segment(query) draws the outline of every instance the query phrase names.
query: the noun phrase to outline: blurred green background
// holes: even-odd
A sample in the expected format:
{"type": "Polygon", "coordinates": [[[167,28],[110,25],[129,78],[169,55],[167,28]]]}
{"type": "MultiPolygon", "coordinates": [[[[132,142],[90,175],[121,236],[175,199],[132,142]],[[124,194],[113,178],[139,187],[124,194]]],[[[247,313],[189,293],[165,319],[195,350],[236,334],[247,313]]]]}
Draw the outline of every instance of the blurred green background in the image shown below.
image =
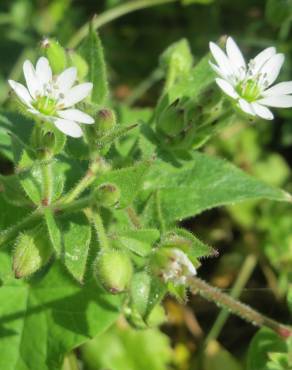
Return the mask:
{"type": "MultiPolygon", "coordinates": [[[[112,95],[118,106],[130,101],[135,88],[151,75],[157,68],[159,56],[170,44],[182,38],[187,38],[197,61],[208,52],[208,41],[215,41],[224,34],[233,36],[248,58],[268,46],[275,45],[286,57],[280,80],[292,80],[292,43],[291,36],[292,0],[215,0],[204,4],[192,4],[184,7],[179,1],[138,11],[124,16],[104,25],[99,31],[104,44],[111,84],[112,95]]],[[[220,257],[203,261],[199,274],[228,293],[239,276],[243,281],[237,292],[242,300],[266,314],[286,323],[292,322],[286,297],[291,290],[292,258],[292,227],[291,206],[282,204],[251,202],[237,206],[208,212],[194,220],[187,220],[184,225],[218,250],[220,257]]],[[[165,305],[169,321],[162,326],[162,333],[155,329],[143,333],[133,331],[121,320],[115,328],[76,352],[79,359],[79,367],[84,369],[139,370],[187,369],[202,370],[239,370],[245,368],[248,347],[256,329],[235,317],[229,317],[224,327],[213,326],[220,309],[198,297],[192,297],[185,307],[168,298],[165,305]],[[138,354],[142,349],[144,354],[142,362],[138,354]]],[[[23,59],[35,57],[41,40],[45,37],[56,37],[64,46],[68,45],[73,35],[92,17],[128,2],[121,0],[0,0],[0,103],[5,105],[10,96],[6,78],[20,79],[23,59]]],[[[281,110],[274,121],[246,127],[241,124],[233,126],[208,144],[204,151],[223,156],[255,176],[271,184],[292,191],[291,173],[292,155],[292,110],[281,110]]],[[[154,106],[162,85],[158,81],[135,101],[135,109],[154,106]]],[[[64,369],[77,369],[76,357],[72,354],[66,360],[64,369]]]]}

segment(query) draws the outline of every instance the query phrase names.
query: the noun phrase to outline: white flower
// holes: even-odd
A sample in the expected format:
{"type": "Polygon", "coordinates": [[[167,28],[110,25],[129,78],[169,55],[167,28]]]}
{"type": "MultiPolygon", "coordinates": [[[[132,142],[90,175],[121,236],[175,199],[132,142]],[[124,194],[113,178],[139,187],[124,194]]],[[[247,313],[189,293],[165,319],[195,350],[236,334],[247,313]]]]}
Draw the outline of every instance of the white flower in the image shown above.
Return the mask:
{"type": "Polygon", "coordinates": [[[94,123],[93,118],[87,114],[73,107],[77,103],[86,98],[90,93],[93,87],[92,83],[83,83],[73,87],[77,77],[77,71],[75,67],[68,68],[57,76],[53,76],[51,68],[48,59],[44,57],[40,57],[37,62],[36,69],[28,59],[23,63],[23,71],[27,87],[13,80],[8,81],[11,87],[15,92],[22,103],[27,106],[29,112],[38,116],[43,119],[51,122],[61,131],[65,134],[72,137],[82,137],[82,131],[79,125],[81,123],[86,124],[90,124],[94,123]]]}
{"type": "Polygon", "coordinates": [[[216,82],[221,89],[230,97],[236,101],[239,108],[249,115],[256,116],[269,120],[273,119],[273,114],[268,107],[285,108],[292,107],[292,81],[281,82],[271,87],[277,78],[284,61],[284,55],[276,52],[274,47],[266,48],[247,64],[239,48],[232,38],[228,37],[226,44],[226,54],[215,44],[211,42],[209,47],[217,65],[209,62],[212,68],[217,74],[216,82]]]}
{"type": "Polygon", "coordinates": [[[196,270],[194,266],[190,260],[187,256],[181,249],[174,248],[169,249],[169,253],[168,257],[169,261],[167,265],[162,273],[162,276],[165,282],[171,281],[176,285],[184,285],[189,277],[196,275],[196,270]]]}

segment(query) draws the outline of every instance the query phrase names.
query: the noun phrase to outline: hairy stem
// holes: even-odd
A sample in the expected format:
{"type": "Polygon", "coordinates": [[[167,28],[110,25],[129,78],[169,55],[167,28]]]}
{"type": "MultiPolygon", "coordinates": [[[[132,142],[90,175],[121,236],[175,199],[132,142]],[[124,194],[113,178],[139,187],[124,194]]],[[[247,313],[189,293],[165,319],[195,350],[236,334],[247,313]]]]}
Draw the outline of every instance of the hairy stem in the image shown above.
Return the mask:
{"type": "Polygon", "coordinates": [[[59,201],[60,204],[66,204],[71,202],[81,195],[93,182],[96,178],[96,173],[97,175],[99,168],[100,170],[100,163],[101,159],[98,157],[90,163],[88,170],[84,177],[79,181],[75,187],[74,187],[61,199],[59,201]]]}
{"type": "Polygon", "coordinates": [[[100,247],[102,250],[107,249],[110,247],[108,239],[104,226],[103,221],[97,209],[95,209],[90,211],[89,216],[92,222],[97,233],[97,235],[100,247]]]}
{"type": "Polygon", "coordinates": [[[45,208],[49,208],[57,215],[62,214],[66,212],[70,213],[79,211],[87,207],[91,204],[91,195],[72,202],[68,204],[52,204],[47,207],[43,208],[39,208],[15,225],[5,230],[0,233],[0,247],[17,237],[18,233],[34,225],[34,223],[40,219],[44,214],[45,208]]]}
{"type": "MultiPolygon", "coordinates": [[[[252,274],[257,263],[257,259],[254,254],[250,254],[245,260],[240,270],[236,280],[229,295],[235,299],[239,298],[240,295],[243,289],[250,278],[252,274]]],[[[209,341],[217,339],[224,325],[228,318],[230,313],[227,308],[223,308],[220,312],[209,333],[204,343],[208,343],[209,341]]]]}
{"type": "MultiPolygon", "coordinates": [[[[99,16],[97,16],[92,22],[93,29],[97,29],[113,20],[118,18],[124,15],[135,11],[141,9],[164,4],[177,2],[179,0],[136,0],[134,1],[130,1],[126,3],[106,11],[99,16]]],[[[67,46],[70,48],[74,48],[78,46],[81,41],[87,36],[89,30],[88,23],[86,23],[77,31],[69,41],[67,46]]]]}
{"type": "Polygon", "coordinates": [[[53,190],[53,179],[52,166],[52,162],[53,161],[49,160],[41,166],[42,180],[42,205],[47,207],[50,203],[51,205],[53,190]]]}
{"type": "Polygon", "coordinates": [[[249,322],[254,325],[260,327],[264,326],[270,328],[283,338],[289,338],[292,334],[292,328],[289,327],[274,320],[269,318],[248,306],[238,301],[232,297],[222,292],[218,289],[209,285],[209,284],[199,278],[194,276],[188,279],[188,284],[190,289],[193,294],[199,294],[206,299],[213,302],[219,306],[228,310],[234,314],[249,322]]]}

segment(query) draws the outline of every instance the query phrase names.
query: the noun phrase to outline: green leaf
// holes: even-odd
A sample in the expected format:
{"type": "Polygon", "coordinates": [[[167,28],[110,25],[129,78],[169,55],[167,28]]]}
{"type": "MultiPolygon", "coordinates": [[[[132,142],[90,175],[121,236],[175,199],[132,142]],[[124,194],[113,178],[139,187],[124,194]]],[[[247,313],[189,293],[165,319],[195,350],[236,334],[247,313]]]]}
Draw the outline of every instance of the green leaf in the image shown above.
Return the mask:
{"type": "Polygon", "coordinates": [[[168,370],[168,365],[171,359],[171,349],[168,338],[157,329],[150,329],[139,331],[126,327],[115,327],[102,335],[87,343],[82,347],[82,356],[89,370],[98,370],[102,369],[121,370],[168,370]]]}
{"type": "Polygon", "coordinates": [[[92,98],[92,102],[102,105],[105,101],[108,95],[108,87],[106,67],[103,49],[101,41],[98,35],[94,30],[92,26],[90,26],[90,30],[88,35],[81,46],[80,51],[81,56],[83,56],[88,63],[89,67],[89,74],[88,79],[93,83],[92,98]]]}
{"type": "Polygon", "coordinates": [[[264,328],[264,329],[259,330],[252,340],[249,349],[247,359],[247,370],[287,370],[291,369],[292,364],[290,358],[290,364],[287,356],[289,351],[292,351],[291,341],[285,341],[278,335],[274,332],[269,329],[264,328]],[[280,367],[279,364],[279,359],[280,361],[280,367]]]}
{"type": "MultiPolygon", "coordinates": [[[[195,265],[197,263],[197,259],[203,257],[210,256],[214,256],[215,251],[214,250],[214,249],[200,241],[197,237],[190,232],[185,229],[179,228],[177,228],[172,231],[170,231],[168,235],[171,236],[174,232],[174,235],[184,238],[181,240],[187,240],[188,242],[187,246],[189,247],[185,250],[185,251],[188,256],[192,261],[195,265]]],[[[178,238],[178,242],[179,244],[179,240],[178,238]]]]}
{"type": "Polygon", "coordinates": [[[140,189],[143,183],[146,174],[149,169],[151,162],[142,162],[138,163],[134,166],[126,168],[111,171],[100,176],[94,184],[97,186],[104,183],[111,183],[115,184],[119,188],[121,192],[120,207],[123,208],[127,206],[132,203],[140,189]]]}
{"type": "MultiPolygon", "coordinates": [[[[270,186],[246,174],[242,171],[226,161],[197,152],[193,153],[193,162],[187,162],[180,167],[174,167],[169,164],[158,161],[151,168],[145,179],[144,186],[146,194],[159,192],[160,208],[160,216],[168,223],[197,215],[206,210],[216,207],[240,202],[251,199],[267,199],[279,201],[287,201],[291,202],[291,196],[282,190],[270,186]]],[[[153,225],[153,220],[157,220],[157,203],[154,195],[152,195],[143,213],[143,217],[147,225],[153,225]]]]}
{"type": "Polygon", "coordinates": [[[59,228],[61,231],[62,238],[63,258],[65,265],[70,272],[77,281],[82,282],[86,268],[86,265],[88,254],[91,237],[91,227],[84,213],[80,212],[62,218],[59,221],[59,228]]]}
{"type": "Polygon", "coordinates": [[[112,235],[114,242],[121,247],[121,246],[130,250],[136,254],[143,257],[147,256],[151,251],[154,243],[158,240],[160,236],[160,232],[156,229],[143,229],[141,230],[127,230],[123,232],[120,232],[116,235],[112,235]]]}
{"type": "Polygon", "coordinates": [[[17,175],[3,176],[0,175],[0,186],[3,193],[3,197],[5,198],[7,202],[20,207],[22,206],[33,205],[27,197],[23,189],[20,184],[19,179],[17,175]]]}
{"type": "MultiPolygon", "coordinates": [[[[114,322],[118,315],[120,301],[119,297],[110,296],[99,289],[94,281],[87,282],[82,288],[74,281],[70,277],[61,265],[56,262],[46,275],[28,282],[12,280],[9,285],[2,286],[0,290],[0,334],[1,338],[0,345],[0,368],[7,370],[61,370],[64,354],[105,330],[114,322]]],[[[5,267],[7,256],[0,252],[0,271],[5,267]]]]}
{"type": "Polygon", "coordinates": [[[15,224],[19,221],[23,219],[31,210],[29,210],[24,207],[19,207],[13,205],[13,204],[6,202],[8,201],[4,198],[3,194],[0,193],[0,210],[1,208],[0,217],[0,232],[9,227],[15,224]]]}

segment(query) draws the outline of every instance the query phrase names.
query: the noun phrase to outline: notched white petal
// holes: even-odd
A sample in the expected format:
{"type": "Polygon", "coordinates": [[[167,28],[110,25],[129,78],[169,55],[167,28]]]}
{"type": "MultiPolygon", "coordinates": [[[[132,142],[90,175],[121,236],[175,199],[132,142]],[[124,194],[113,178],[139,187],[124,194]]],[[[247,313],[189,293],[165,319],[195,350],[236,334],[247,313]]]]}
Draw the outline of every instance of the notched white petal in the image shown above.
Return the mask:
{"type": "Polygon", "coordinates": [[[48,59],[44,57],[40,57],[37,62],[36,67],[36,73],[37,77],[43,84],[47,84],[51,82],[52,80],[52,72],[48,59]]]}
{"type": "Polygon", "coordinates": [[[218,85],[226,94],[234,99],[237,99],[239,97],[238,93],[237,93],[232,85],[228,82],[222,79],[218,78],[215,79],[217,80],[215,80],[218,85]]]}
{"type": "Polygon", "coordinates": [[[274,117],[272,112],[266,107],[262,105],[257,103],[258,102],[254,102],[253,104],[252,102],[252,107],[256,115],[266,120],[272,120],[274,117]]]}
{"type": "Polygon", "coordinates": [[[224,79],[227,79],[227,76],[225,75],[224,74],[219,67],[210,61],[209,60],[209,64],[215,73],[219,76],[224,79]]]}
{"type": "Polygon", "coordinates": [[[220,69],[225,76],[231,76],[234,74],[234,70],[227,56],[226,55],[215,43],[211,42],[209,44],[210,50],[220,69]]]}
{"type": "Polygon", "coordinates": [[[42,94],[41,81],[39,81],[34,68],[32,64],[29,60],[26,60],[23,65],[23,71],[26,82],[26,84],[31,96],[35,99],[37,96],[42,94]]]}
{"type": "Polygon", "coordinates": [[[62,132],[65,134],[74,138],[78,138],[82,136],[83,135],[82,131],[80,127],[76,122],[69,120],[59,118],[54,121],[55,126],[62,132]]]}
{"type": "Polygon", "coordinates": [[[232,63],[239,69],[244,69],[246,68],[246,64],[243,56],[239,48],[235,42],[231,37],[228,37],[226,44],[226,49],[227,55],[231,62],[232,63]]]}
{"type": "Polygon", "coordinates": [[[17,82],[12,80],[8,80],[8,82],[10,86],[14,91],[20,100],[26,105],[30,107],[31,107],[31,105],[32,99],[30,94],[29,93],[29,92],[25,86],[17,82]]]}
{"type": "Polygon", "coordinates": [[[80,123],[87,124],[92,124],[94,123],[94,119],[89,115],[77,109],[66,109],[68,110],[59,111],[58,114],[60,117],[68,120],[72,120],[80,123]]]}
{"type": "Polygon", "coordinates": [[[260,70],[262,81],[267,81],[269,86],[275,81],[279,74],[285,58],[283,54],[276,54],[271,57],[263,66],[260,70]]]}
{"type": "Polygon", "coordinates": [[[83,83],[72,88],[66,93],[64,98],[62,102],[61,103],[65,108],[68,107],[72,106],[78,103],[87,97],[90,93],[92,89],[93,85],[92,83],[83,83]]]}
{"type": "Polygon", "coordinates": [[[262,94],[264,96],[270,96],[283,95],[292,94],[292,81],[284,81],[286,82],[281,82],[264,91],[262,94]]]}
{"type": "Polygon", "coordinates": [[[280,95],[276,96],[269,96],[262,99],[258,100],[258,103],[264,105],[271,107],[280,108],[288,108],[292,107],[292,96],[288,95],[280,95]]]}
{"type": "Polygon", "coordinates": [[[71,88],[76,80],[77,76],[77,69],[74,67],[70,67],[64,71],[57,77],[56,84],[60,92],[65,93],[71,88]]]}
{"type": "Polygon", "coordinates": [[[238,102],[238,105],[242,111],[253,116],[255,116],[255,114],[252,108],[252,105],[245,100],[244,99],[240,99],[238,102]]]}
{"type": "Polygon", "coordinates": [[[263,66],[272,56],[276,54],[276,50],[275,47],[268,47],[258,54],[252,61],[252,70],[254,74],[257,74],[259,71],[263,66]]]}

